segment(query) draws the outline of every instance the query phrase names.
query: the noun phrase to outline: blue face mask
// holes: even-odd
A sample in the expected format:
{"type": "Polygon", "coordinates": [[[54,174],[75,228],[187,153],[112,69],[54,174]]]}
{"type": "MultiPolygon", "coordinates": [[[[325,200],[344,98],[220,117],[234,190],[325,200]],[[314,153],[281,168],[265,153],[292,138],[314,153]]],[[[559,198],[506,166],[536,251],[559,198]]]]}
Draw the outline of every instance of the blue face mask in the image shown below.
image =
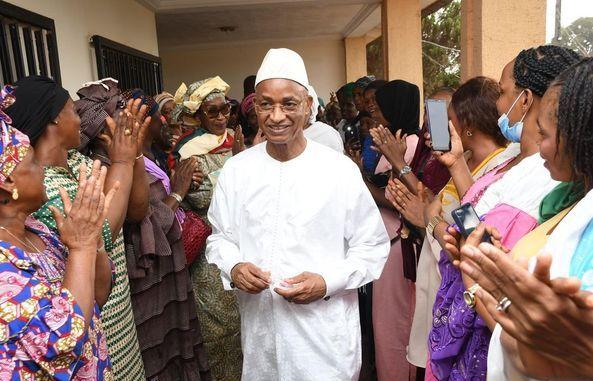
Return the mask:
{"type": "Polygon", "coordinates": [[[516,143],[520,142],[523,128],[523,120],[527,114],[524,113],[520,121],[510,125],[510,121],[508,115],[512,110],[517,102],[524,92],[526,90],[523,90],[516,99],[511,106],[507,113],[503,113],[498,120],[498,125],[503,135],[508,141],[516,143]]]}

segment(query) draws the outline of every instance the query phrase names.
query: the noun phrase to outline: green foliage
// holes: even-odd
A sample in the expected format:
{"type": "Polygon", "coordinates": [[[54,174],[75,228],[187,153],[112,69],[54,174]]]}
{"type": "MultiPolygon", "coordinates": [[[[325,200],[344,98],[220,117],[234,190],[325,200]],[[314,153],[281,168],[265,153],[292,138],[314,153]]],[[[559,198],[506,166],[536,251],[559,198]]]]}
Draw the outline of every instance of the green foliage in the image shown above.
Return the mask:
{"type": "Polygon", "coordinates": [[[461,4],[460,0],[453,0],[451,3],[439,10],[427,16],[422,18],[423,60],[423,77],[424,93],[426,97],[443,86],[457,88],[460,82],[460,60],[461,38],[461,4]]]}
{"type": "Polygon", "coordinates": [[[572,49],[585,56],[593,56],[593,17],[584,17],[576,20],[569,26],[561,28],[560,35],[556,37],[552,40],[552,44],[566,47],[572,49]]]}

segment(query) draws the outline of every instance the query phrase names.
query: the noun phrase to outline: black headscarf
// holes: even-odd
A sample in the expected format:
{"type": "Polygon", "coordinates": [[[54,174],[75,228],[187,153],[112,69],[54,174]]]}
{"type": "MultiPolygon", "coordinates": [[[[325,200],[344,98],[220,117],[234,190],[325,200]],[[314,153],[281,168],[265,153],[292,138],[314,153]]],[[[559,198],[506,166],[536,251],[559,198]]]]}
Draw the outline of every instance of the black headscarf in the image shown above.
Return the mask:
{"type": "Polygon", "coordinates": [[[52,79],[40,76],[29,76],[19,80],[14,84],[15,90],[14,94],[16,99],[13,105],[6,109],[6,113],[12,118],[13,126],[28,136],[33,144],[44,131],[48,124],[54,121],[63,108],[69,98],[69,93],[52,79]]]}
{"type": "Polygon", "coordinates": [[[390,124],[389,129],[393,132],[401,129],[403,133],[410,134],[417,134],[419,130],[420,100],[419,88],[415,85],[402,80],[395,80],[389,82],[377,90],[375,94],[376,101],[384,117],[390,124]]]}

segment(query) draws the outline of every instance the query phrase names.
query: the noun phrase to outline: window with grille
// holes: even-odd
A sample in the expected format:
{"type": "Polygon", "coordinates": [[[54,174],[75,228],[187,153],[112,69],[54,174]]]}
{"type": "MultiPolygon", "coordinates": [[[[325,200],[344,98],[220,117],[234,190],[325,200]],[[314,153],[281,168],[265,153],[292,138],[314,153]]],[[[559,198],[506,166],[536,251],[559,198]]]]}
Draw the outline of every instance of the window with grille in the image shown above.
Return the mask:
{"type": "Polygon", "coordinates": [[[120,89],[125,90],[136,88],[140,88],[150,95],[154,95],[162,92],[162,67],[160,58],[121,44],[100,36],[96,35],[90,39],[95,49],[98,77],[103,78],[110,77],[118,80],[120,89]]]}
{"type": "Polygon", "coordinates": [[[61,83],[57,43],[54,20],[0,0],[0,84],[11,84],[23,77],[30,75],[41,75],[53,78],[56,82],[61,83]]]}

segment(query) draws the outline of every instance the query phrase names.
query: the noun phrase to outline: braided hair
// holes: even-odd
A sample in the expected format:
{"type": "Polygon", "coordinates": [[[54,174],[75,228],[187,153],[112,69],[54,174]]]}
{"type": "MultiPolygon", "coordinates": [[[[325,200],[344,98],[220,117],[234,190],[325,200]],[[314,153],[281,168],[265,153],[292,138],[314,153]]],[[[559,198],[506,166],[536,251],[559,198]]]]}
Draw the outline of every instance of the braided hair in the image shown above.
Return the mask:
{"type": "Polygon", "coordinates": [[[591,189],[593,182],[593,58],[586,58],[562,73],[552,86],[560,86],[557,111],[557,144],[562,137],[568,155],[571,159],[573,171],[577,176],[584,178],[587,189],[591,189]]]}
{"type": "Polygon", "coordinates": [[[582,57],[574,51],[566,48],[553,45],[544,45],[537,47],[521,51],[515,60],[513,74],[517,86],[525,89],[529,89],[538,96],[542,97],[552,81],[562,72],[572,65],[579,61],[582,57]]]}

